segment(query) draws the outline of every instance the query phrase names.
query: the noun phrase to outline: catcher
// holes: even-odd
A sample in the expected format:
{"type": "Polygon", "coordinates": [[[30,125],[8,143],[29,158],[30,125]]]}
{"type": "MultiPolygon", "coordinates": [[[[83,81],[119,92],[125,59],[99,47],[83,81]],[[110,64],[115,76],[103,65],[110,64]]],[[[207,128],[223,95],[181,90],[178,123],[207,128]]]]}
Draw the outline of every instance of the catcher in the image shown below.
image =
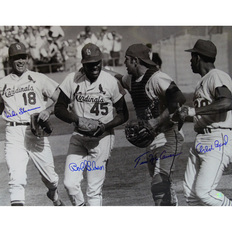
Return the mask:
{"type": "Polygon", "coordinates": [[[173,121],[170,116],[185,102],[185,98],[173,80],[166,74],[160,71],[155,63],[149,59],[149,53],[150,51],[148,47],[142,44],[133,44],[127,49],[125,57],[125,64],[129,75],[121,77],[120,76],[116,76],[121,82],[124,88],[128,90],[131,95],[137,118],[137,121],[131,121],[127,124],[125,129],[126,137],[132,144],[138,147],[147,147],[147,150],[152,152],[152,159],[150,159],[148,155],[148,168],[151,178],[152,176],[151,186],[151,190],[156,206],[164,205],[171,206],[177,205],[177,198],[174,189],[173,189],[172,178],[176,156],[181,153],[182,146],[184,139],[181,131],[182,121],[173,121]],[[163,154],[169,158],[163,158],[163,154]]]}
{"type": "Polygon", "coordinates": [[[107,162],[114,144],[114,133],[113,128],[127,121],[128,117],[128,110],[124,99],[125,91],[116,79],[108,73],[102,70],[102,54],[100,50],[96,45],[89,43],[84,46],[82,50],[82,61],[83,68],[78,72],[69,74],[60,86],[60,94],[57,102],[55,106],[55,115],[62,120],[68,123],[74,123],[75,128],[70,141],[65,167],[64,180],[64,184],[73,206],[80,206],[84,205],[95,206],[102,206],[102,189],[105,178],[107,162]],[[85,201],[81,187],[81,182],[83,178],[83,173],[86,169],[87,175],[87,188],[86,192],[87,198],[87,203],[85,201]],[[116,115],[112,112],[115,108],[116,115]]]}

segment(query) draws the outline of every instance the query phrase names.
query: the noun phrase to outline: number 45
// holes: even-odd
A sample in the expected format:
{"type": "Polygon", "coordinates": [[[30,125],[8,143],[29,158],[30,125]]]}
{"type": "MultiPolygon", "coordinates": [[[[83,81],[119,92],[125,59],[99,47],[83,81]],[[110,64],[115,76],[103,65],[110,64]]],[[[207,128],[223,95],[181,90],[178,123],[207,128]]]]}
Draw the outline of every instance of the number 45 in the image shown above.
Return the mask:
{"type": "Polygon", "coordinates": [[[101,115],[107,115],[108,113],[108,106],[107,108],[108,103],[98,103],[96,102],[93,106],[90,111],[90,113],[95,114],[96,116],[100,115],[98,114],[101,113],[101,115]]]}

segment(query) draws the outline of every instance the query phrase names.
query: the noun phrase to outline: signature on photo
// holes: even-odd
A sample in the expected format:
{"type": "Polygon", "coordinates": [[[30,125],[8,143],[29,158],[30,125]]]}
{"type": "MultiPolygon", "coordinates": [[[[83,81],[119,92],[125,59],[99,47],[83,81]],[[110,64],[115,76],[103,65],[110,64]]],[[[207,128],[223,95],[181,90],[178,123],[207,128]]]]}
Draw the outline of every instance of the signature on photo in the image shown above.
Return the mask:
{"type": "Polygon", "coordinates": [[[21,115],[27,112],[35,110],[41,108],[39,107],[35,107],[37,108],[33,108],[25,110],[24,108],[20,108],[18,113],[17,113],[14,111],[11,112],[11,114],[7,114],[7,113],[8,112],[4,111],[6,117],[8,118],[13,117],[19,115],[17,114],[21,115]]]}
{"type": "Polygon", "coordinates": [[[223,143],[221,143],[217,140],[214,141],[214,144],[212,144],[208,146],[204,146],[200,143],[197,144],[196,149],[199,153],[205,153],[209,152],[218,148],[220,152],[222,146],[226,146],[228,143],[228,136],[226,135],[224,135],[223,139],[223,143]]]}
{"type": "Polygon", "coordinates": [[[84,171],[86,169],[88,171],[103,170],[104,170],[104,165],[100,166],[96,166],[96,162],[94,161],[90,162],[92,161],[88,161],[86,159],[83,163],[82,161],[79,167],[76,163],[71,163],[69,164],[69,168],[72,172],[79,171],[84,171]]]}
{"type": "Polygon", "coordinates": [[[151,153],[150,155],[149,153],[152,151],[148,151],[139,156],[134,160],[136,163],[134,167],[135,169],[138,165],[147,164],[148,162],[152,163],[153,165],[155,160],[156,161],[160,159],[160,160],[172,157],[175,157],[181,154],[182,154],[182,152],[174,154],[166,154],[166,150],[165,150],[158,156],[156,156],[151,153]],[[146,158],[148,154],[148,157],[149,161],[148,160],[142,161],[141,160],[141,159],[144,155],[146,158]]]}

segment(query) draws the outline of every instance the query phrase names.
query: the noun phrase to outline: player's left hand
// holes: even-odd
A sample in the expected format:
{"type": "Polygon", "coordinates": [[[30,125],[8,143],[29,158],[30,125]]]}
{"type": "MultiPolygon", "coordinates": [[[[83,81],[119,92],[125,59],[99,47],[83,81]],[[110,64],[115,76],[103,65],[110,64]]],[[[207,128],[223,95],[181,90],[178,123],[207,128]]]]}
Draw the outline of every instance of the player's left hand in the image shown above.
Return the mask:
{"type": "Polygon", "coordinates": [[[45,109],[46,110],[44,110],[39,113],[38,120],[39,122],[40,119],[45,122],[46,121],[49,119],[50,115],[49,111],[45,109]]]}

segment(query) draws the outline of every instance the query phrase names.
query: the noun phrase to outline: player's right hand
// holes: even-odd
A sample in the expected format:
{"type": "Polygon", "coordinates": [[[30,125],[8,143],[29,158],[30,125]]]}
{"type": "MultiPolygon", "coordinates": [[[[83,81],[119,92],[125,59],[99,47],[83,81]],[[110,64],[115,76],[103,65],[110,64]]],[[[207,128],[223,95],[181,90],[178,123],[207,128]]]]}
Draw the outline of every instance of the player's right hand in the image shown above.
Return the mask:
{"type": "Polygon", "coordinates": [[[192,117],[196,115],[195,109],[191,107],[183,105],[184,106],[179,107],[177,111],[173,114],[171,120],[177,122],[184,122],[186,117],[188,116],[192,117]]]}

